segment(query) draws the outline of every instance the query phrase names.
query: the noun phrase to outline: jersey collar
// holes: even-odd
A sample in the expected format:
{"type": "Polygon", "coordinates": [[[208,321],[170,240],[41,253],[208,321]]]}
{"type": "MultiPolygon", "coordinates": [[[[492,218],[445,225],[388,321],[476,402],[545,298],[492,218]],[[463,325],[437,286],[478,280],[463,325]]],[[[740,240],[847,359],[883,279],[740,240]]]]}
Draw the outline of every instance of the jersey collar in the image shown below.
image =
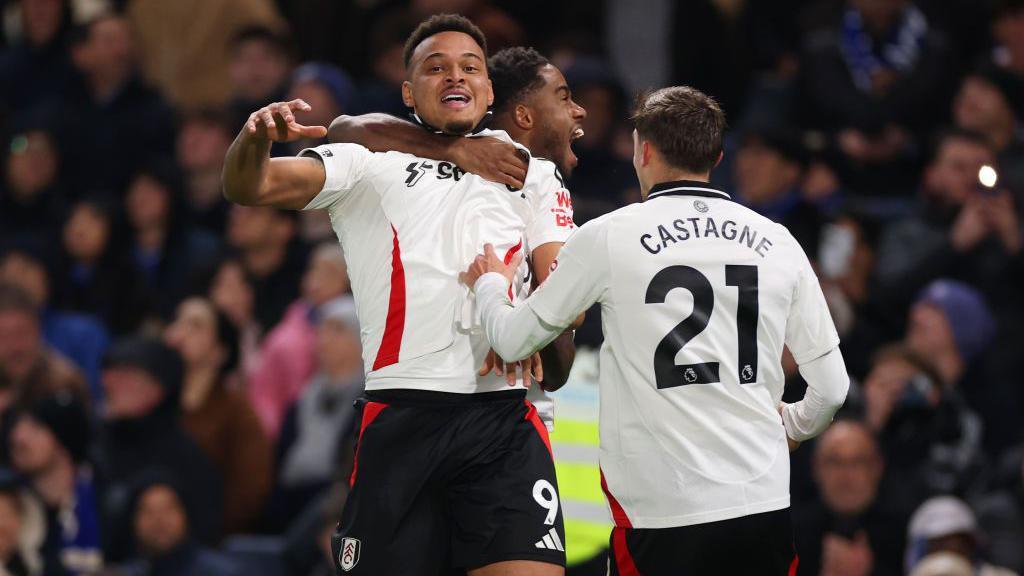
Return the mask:
{"type": "Polygon", "coordinates": [[[708,182],[685,180],[670,181],[657,184],[652,187],[648,195],[648,200],[664,196],[696,196],[716,198],[731,199],[730,195],[722,191],[712,187],[708,182]]]}
{"type": "MultiPolygon", "coordinates": [[[[475,135],[476,134],[487,128],[493,116],[493,112],[488,109],[484,116],[467,136],[475,135]]],[[[443,131],[425,122],[414,112],[410,112],[409,115],[411,121],[425,129],[436,134],[444,134],[443,131]]]]}

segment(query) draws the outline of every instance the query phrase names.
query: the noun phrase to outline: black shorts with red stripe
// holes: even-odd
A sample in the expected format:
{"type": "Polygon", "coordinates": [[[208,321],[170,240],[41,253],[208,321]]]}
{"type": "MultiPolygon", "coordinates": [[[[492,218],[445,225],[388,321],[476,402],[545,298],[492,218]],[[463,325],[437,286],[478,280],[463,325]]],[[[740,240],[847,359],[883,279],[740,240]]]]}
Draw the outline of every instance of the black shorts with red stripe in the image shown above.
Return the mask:
{"type": "Polygon", "coordinates": [[[687,526],[657,529],[613,528],[609,556],[610,576],[711,576],[728,575],[795,576],[798,562],[794,547],[790,510],[788,509],[745,516],[733,519],[687,526]]]}
{"type": "Polygon", "coordinates": [[[469,395],[409,390],[370,391],[357,404],[360,420],[351,490],[340,522],[332,540],[338,574],[427,576],[455,574],[501,561],[526,560],[565,565],[563,522],[547,431],[522,389],[469,395]]]}

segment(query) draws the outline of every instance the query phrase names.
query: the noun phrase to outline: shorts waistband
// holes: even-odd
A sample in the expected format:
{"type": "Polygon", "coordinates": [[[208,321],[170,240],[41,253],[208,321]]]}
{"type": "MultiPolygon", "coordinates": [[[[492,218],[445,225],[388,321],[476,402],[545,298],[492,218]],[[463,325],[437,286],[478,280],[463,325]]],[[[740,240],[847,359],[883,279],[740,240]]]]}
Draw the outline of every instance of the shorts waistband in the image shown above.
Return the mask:
{"type": "Polygon", "coordinates": [[[364,392],[364,396],[368,401],[397,405],[418,405],[437,406],[470,405],[494,402],[525,400],[526,391],[522,389],[467,394],[407,389],[385,389],[364,392]]]}

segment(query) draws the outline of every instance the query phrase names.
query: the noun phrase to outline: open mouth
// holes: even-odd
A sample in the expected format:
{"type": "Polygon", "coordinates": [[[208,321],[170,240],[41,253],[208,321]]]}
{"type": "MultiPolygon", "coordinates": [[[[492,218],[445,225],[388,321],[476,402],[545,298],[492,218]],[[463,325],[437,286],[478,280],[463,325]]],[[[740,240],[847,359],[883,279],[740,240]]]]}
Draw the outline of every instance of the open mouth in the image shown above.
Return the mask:
{"type": "Polygon", "coordinates": [[[457,89],[455,90],[449,90],[443,93],[442,92],[441,103],[446,107],[456,109],[468,107],[472,99],[472,98],[467,92],[457,89]]]}

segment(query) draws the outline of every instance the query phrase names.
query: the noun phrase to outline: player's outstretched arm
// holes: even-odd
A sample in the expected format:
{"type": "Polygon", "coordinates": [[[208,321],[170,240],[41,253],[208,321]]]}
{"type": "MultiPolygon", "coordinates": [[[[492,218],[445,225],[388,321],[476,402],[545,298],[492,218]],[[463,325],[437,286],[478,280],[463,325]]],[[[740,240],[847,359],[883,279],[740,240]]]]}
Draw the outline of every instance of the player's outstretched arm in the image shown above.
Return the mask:
{"type": "Polygon", "coordinates": [[[529,159],[512,144],[490,137],[468,138],[431,133],[410,122],[383,113],[374,113],[357,116],[340,116],[332,122],[329,131],[329,140],[333,143],[356,143],[374,152],[400,151],[425,158],[452,162],[464,171],[479,175],[485,179],[518,189],[524,187],[529,159]]]}
{"type": "Polygon", "coordinates": [[[323,138],[328,130],[321,126],[304,126],[296,122],[292,110],[309,110],[310,106],[301,99],[285,103],[274,103],[253,112],[228,150],[222,175],[224,197],[235,203],[252,206],[258,205],[300,210],[316,197],[323,187],[326,176],[325,168],[318,159],[304,157],[271,159],[269,155],[272,142],[288,142],[302,138],[323,138]]]}

